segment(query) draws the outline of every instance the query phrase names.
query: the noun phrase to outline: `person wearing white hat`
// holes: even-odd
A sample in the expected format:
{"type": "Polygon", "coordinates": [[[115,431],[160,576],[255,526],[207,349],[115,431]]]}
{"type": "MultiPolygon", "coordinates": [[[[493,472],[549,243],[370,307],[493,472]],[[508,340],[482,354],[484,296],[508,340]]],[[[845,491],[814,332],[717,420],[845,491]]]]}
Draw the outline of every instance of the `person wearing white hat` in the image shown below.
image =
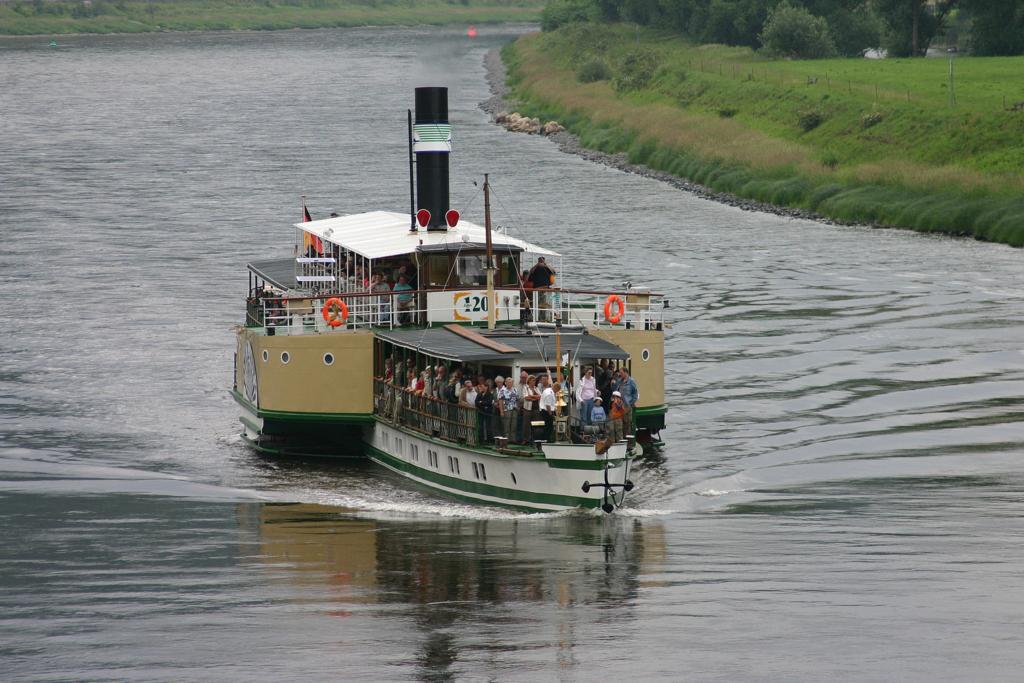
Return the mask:
{"type": "Polygon", "coordinates": [[[603,406],[603,401],[600,395],[599,395],[594,398],[594,404],[591,413],[591,424],[599,428],[604,428],[607,420],[607,415],[603,406]]]}

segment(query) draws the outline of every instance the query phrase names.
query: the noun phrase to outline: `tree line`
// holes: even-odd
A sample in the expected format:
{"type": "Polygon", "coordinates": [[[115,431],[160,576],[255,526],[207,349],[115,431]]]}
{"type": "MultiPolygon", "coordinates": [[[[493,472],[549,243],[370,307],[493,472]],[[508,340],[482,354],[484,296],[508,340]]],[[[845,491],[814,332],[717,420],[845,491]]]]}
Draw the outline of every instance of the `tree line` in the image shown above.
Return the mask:
{"type": "Polygon", "coordinates": [[[544,13],[543,26],[546,31],[574,21],[625,21],[669,30],[697,42],[768,48],[785,56],[801,57],[856,56],[871,48],[884,48],[890,57],[923,56],[933,41],[954,25],[964,47],[978,55],[1024,55],[1024,0],[551,0],[544,13]]]}

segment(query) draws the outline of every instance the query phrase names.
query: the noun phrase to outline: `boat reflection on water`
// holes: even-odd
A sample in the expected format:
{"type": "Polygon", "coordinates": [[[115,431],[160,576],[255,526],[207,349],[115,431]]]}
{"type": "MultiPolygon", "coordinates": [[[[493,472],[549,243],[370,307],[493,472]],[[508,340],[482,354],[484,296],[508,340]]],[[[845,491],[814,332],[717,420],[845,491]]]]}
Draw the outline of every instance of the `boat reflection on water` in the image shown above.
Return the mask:
{"type": "Polygon", "coordinates": [[[351,518],[352,511],[344,508],[307,504],[258,504],[239,506],[239,516],[244,528],[256,533],[260,550],[254,555],[267,566],[288,571],[289,578],[299,583],[326,584],[337,587],[350,602],[372,602],[377,580],[377,528],[375,522],[351,518]]]}
{"type": "Polygon", "coordinates": [[[486,519],[367,519],[343,508],[306,504],[261,504],[240,507],[244,527],[256,534],[260,550],[253,555],[270,570],[284,571],[289,582],[327,586],[332,593],[324,610],[336,616],[348,616],[369,606],[388,606],[373,616],[413,623],[422,637],[416,644],[416,656],[426,671],[442,671],[459,658],[459,625],[499,625],[503,628],[537,628],[541,622],[550,622],[548,631],[556,638],[559,661],[569,665],[578,627],[584,622],[594,624],[614,620],[619,627],[632,619],[632,605],[640,588],[655,584],[644,579],[660,572],[665,559],[665,532],[661,520],[574,514],[542,518],[530,517],[486,519]]]}

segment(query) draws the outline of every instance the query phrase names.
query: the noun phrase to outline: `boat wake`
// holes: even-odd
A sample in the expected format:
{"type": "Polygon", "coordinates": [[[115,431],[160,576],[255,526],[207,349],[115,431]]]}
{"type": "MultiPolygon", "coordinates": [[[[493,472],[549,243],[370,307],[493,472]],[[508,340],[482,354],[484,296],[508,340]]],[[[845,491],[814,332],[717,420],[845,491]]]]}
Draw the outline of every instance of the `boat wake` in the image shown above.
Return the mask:
{"type": "Polygon", "coordinates": [[[698,496],[707,497],[718,497],[743,492],[745,491],[742,489],[722,490],[714,489],[705,489],[707,490],[694,491],[693,494],[698,496]]]}
{"type": "Polygon", "coordinates": [[[274,495],[252,490],[193,481],[185,476],[127,467],[122,463],[93,460],[85,461],[76,458],[20,448],[0,450],[0,491],[30,492],[44,494],[100,495],[111,494],[147,495],[190,498],[204,500],[274,500],[274,495]]]}
{"type": "MultiPolygon", "coordinates": [[[[308,489],[276,494],[277,498],[288,497],[291,502],[316,504],[347,509],[355,516],[362,518],[399,520],[406,519],[439,518],[477,520],[545,520],[569,517],[578,517],[601,519],[609,516],[599,509],[579,509],[545,512],[531,512],[519,511],[493,506],[482,506],[478,504],[466,504],[449,501],[412,490],[396,488],[379,488],[370,495],[364,490],[348,494],[322,489],[308,489]]],[[[674,514],[674,510],[643,508],[632,508],[627,506],[616,510],[614,516],[637,518],[659,517],[674,514]]]]}

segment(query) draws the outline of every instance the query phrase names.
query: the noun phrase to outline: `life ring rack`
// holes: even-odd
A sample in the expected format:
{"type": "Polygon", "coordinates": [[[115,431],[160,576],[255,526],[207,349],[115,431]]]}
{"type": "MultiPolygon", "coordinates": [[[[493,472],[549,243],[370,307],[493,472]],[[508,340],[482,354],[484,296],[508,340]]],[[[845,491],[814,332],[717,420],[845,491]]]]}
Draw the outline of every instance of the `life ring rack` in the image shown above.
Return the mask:
{"type": "Polygon", "coordinates": [[[344,325],[348,318],[349,314],[348,308],[344,301],[337,297],[331,297],[325,301],[322,310],[322,314],[324,319],[330,327],[335,328],[344,325]]]}
{"type": "Polygon", "coordinates": [[[621,296],[615,294],[611,294],[606,299],[604,307],[604,316],[607,322],[611,324],[619,324],[625,311],[625,304],[621,296]],[[618,307],[614,315],[612,313],[612,305],[614,304],[618,307]]]}

